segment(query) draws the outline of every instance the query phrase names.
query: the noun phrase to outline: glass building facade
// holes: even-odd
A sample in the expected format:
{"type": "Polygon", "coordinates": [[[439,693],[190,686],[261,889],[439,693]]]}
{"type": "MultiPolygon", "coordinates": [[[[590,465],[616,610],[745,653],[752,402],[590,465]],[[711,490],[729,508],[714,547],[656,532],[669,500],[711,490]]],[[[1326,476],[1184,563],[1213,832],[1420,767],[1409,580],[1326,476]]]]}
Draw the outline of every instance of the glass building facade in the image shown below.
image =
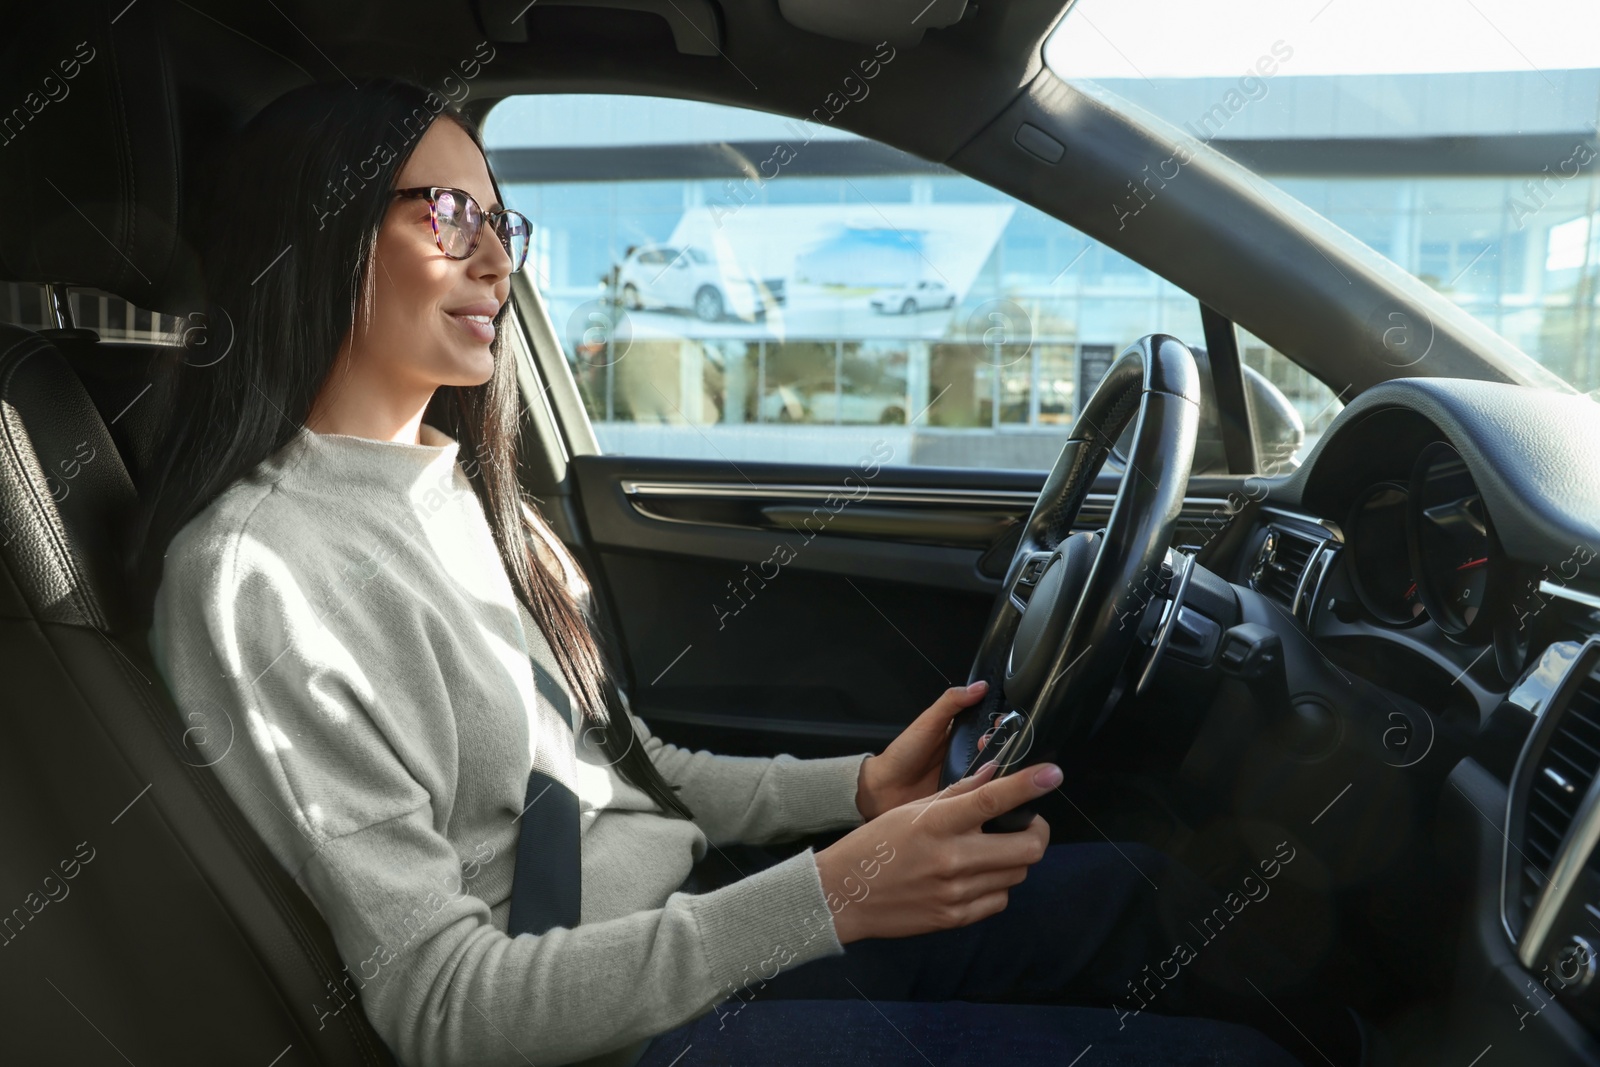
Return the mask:
{"type": "MultiPolygon", "coordinates": [[[[530,217],[536,233],[528,264],[567,352],[604,451],[695,457],[853,462],[877,438],[896,446],[895,462],[1038,469],[1049,466],[1078,407],[1115,354],[1140,335],[1161,330],[1201,344],[1199,308],[1188,294],[1058,220],[953,171],[822,124],[684,100],[599,95],[514,97],[490,113],[485,135],[510,205],[530,217]]],[[[1600,70],[1544,72],[1560,101],[1519,73],[1287,79],[1228,115],[1226,130],[1203,122],[1228,89],[1218,78],[1101,80],[1098,85],[1180,127],[1186,114],[1201,122],[1200,138],[1235,157],[1450,298],[1581,390],[1600,386],[1595,317],[1600,187],[1593,119],[1600,104],[1600,70]],[[1385,120],[1396,108],[1410,109],[1403,132],[1385,120]]],[[[1291,400],[1311,442],[1340,407],[1330,388],[1247,334],[1243,358],[1291,400]]]]}

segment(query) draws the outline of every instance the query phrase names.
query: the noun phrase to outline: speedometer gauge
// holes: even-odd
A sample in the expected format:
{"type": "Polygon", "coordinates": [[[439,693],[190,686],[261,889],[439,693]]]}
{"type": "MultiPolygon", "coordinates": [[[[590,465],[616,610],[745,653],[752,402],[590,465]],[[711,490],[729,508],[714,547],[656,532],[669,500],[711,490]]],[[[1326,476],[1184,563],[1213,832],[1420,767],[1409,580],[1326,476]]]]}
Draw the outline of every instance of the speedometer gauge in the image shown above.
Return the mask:
{"type": "Polygon", "coordinates": [[[1346,525],[1347,544],[1354,587],[1364,606],[1379,620],[1391,624],[1411,623],[1424,614],[1408,547],[1407,514],[1408,493],[1405,486],[1394,483],[1380,483],[1367,489],[1358,500],[1346,525]]]}
{"type": "Polygon", "coordinates": [[[1421,601],[1443,632],[1467,640],[1486,632],[1494,585],[1494,537],[1481,495],[1460,455],[1445,443],[1435,443],[1424,449],[1417,462],[1410,486],[1410,538],[1421,601]]]}

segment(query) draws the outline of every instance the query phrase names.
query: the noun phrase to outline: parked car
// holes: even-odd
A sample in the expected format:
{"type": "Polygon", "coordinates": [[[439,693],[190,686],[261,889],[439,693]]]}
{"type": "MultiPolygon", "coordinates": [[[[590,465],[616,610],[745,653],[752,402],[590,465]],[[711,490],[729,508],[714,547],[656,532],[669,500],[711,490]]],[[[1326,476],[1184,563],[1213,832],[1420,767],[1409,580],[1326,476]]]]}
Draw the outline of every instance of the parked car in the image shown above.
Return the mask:
{"type": "Polygon", "coordinates": [[[692,311],[701,320],[712,323],[730,316],[750,320],[766,314],[771,308],[785,303],[785,281],[781,278],[758,280],[733,270],[696,246],[646,245],[632,248],[614,271],[624,307],[633,310],[660,308],[692,311]]]}
{"type": "Polygon", "coordinates": [[[882,290],[871,298],[871,306],[880,313],[912,314],[931,309],[952,307],[956,299],[955,293],[940,281],[932,280],[923,280],[914,283],[882,290]]]}

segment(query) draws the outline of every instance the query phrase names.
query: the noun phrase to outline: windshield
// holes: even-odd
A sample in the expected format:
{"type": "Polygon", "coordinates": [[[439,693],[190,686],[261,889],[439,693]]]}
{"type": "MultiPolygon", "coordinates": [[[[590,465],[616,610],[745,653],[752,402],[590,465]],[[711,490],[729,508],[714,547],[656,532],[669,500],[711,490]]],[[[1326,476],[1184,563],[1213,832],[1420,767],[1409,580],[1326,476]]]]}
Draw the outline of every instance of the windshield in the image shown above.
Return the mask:
{"type": "Polygon", "coordinates": [[[1151,0],[1077,0],[1045,45],[1044,60],[1059,77],[1104,96],[1107,92],[1171,124],[1174,136],[1217,149],[1426,283],[1570,384],[1590,393],[1600,387],[1600,330],[1596,323],[1600,270],[1600,5],[1590,0],[1151,0]]]}

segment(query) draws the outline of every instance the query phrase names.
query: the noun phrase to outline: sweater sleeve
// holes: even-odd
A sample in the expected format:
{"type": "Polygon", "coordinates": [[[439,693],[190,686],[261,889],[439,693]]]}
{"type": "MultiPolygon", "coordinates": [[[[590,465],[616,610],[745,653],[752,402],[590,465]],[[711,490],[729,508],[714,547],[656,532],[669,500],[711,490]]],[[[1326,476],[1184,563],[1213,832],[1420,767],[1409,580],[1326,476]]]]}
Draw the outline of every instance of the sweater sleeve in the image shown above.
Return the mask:
{"type": "Polygon", "coordinates": [[[870,753],[802,760],[787,754],[770,757],[747,757],[716,754],[704,749],[691,752],[655,737],[636,715],[631,718],[651,760],[668,783],[681,786],[680,796],[695,814],[695,822],[713,844],[744,843],[761,845],[831,830],[856,828],[866,821],[855,803],[860,769],[870,753]]]}
{"type": "MultiPolygon", "coordinates": [[[[428,719],[445,720],[426,694],[422,664],[432,663],[423,631],[391,617],[377,634],[359,629],[339,598],[373,593],[347,587],[313,610],[314,588],[268,548],[238,534],[170,552],[149,642],[181,713],[220,723],[219,709],[241,726],[224,752],[207,760],[250,824],[315,903],[329,927],[368,1020],[405,1067],[561,1064],[588,1058],[672,1029],[790,967],[843,952],[811,848],[713,893],[670,893],[663,906],[605,921],[510,937],[493,923],[490,904],[472,892],[477,860],[466,862],[437,824],[435,799],[408,763],[400,738],[428,719]],[[419,685],[376,691],[371,680],[386,671],[417,680],[419,685]]],[[[331,1001],[319,1022],[345,1007],[331,1001]]]]}
{"type": "Polygon", "coordinates": [[[699,896],[674,892],[662,907],[602,922],[509,937],[491,924],[488,904],[468,891],[454,849],[432,829],[432,811],[427,806],[323,843],[296,876],[327,919],[341,955],[361,984],[359,994],[368,1019],[405,1066],[470,1065],[481,1067],[571,1063],[671,1029],[738,995],[746,999],[782,970],[822,956],[842,954],[811,849],[723,888],[699,896]]]}

